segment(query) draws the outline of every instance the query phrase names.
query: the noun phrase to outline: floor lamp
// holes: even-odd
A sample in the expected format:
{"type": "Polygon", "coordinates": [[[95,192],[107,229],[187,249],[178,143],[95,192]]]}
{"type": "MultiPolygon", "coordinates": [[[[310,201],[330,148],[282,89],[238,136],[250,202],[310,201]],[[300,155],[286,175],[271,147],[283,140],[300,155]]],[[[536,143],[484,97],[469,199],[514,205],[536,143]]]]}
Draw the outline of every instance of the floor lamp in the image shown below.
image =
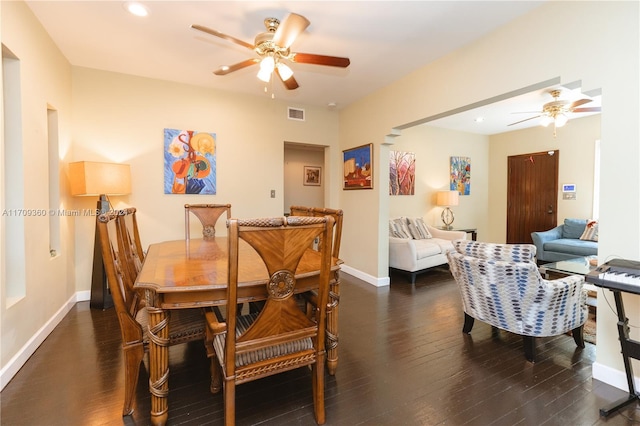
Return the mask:
{"type": "Polygon", "coordinates": [[[438,206],[445,207],[441,214],[441,218],[444,224],[443,229],[451,230],[454,219],[454,215],[450,208],[452,206],[457,206],[459,202],[459,195],[458,191],[438,191],[436,199],[436,203],[438,206]]]}
{"type": "Polygon", "coordinates": [[[113,301],[108,286],[100,246],[97,224],[97,216],[112,209],[108,196],[125,195],[131,193],[130,165],[122,164],[82,161],[69,164],[69,176],[71,187],[71,194],[75,196],[99,196],[95,214],[96,222],[94,240],[93,265],[91,291],[90,308],[107,309],[113,306],[113,301]]]}

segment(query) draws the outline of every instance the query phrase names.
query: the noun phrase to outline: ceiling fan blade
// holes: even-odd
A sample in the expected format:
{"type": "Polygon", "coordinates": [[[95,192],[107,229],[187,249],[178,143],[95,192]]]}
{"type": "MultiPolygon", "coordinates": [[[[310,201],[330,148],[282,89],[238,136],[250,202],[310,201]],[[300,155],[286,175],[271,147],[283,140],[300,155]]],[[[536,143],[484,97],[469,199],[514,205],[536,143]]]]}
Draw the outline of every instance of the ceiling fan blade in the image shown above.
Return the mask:
{"type": "Polygon", "coordinates": [[[575,101],[569,105],[569,109],[572,109],[578,106],[582,105],[586,103],[593,102],[591,101],[593,100],[584,98],[585,99],[582,99],[575,101]]]}
{"type": "Polygon", "coordinates": [[[294,90],[298,88],[299,86],[293,75],[286,80],[283,79],[277,67],[274,71],[275,73],[278,77],[283,83],[287,89],[288,90],[294,90]]]}
{"type": "Polygon", "coordinates": [[[531,117],[520,121],[509,124],[507,125],[510,126],[515,125],[520,123],[534,119],[541,117],[541,115],[539,115],[537,116],[531,117]]]}
{"type": "Polygon", "coordinates": [[[230,73],[247,67],[260,62],[260,59],[256,58],[252,58],[229,66],[223,66],[213,72],[216,75],[225,75],[230,73]]]}
{"type": "Polygon", "coordinates": [[[255,49],[253,45],[243,41],[236,38],[222,33],[204,26],[193,24],[191,28],[204,32],[211,35],[216,36],[221,38],[232,42],[252,50],[255,49]]]}
{"type": "Polygon", "coordinates": [[[591,112],[601,112],[601,107],[589,107],[587,108],[578,108],[572,109],[571,113],[572,112],[574,113],[591,112]]]}
{"type": "Polygon", "coordinates": [[[292,53],[290,59],[292,62],[301,63],[321,65],[338,67],[345,68],[349,66],[350,62],[349,58],[330,56],[321,55],[304,53],[292,53]]]}
{"type": "Polygon", "coordinates": [[[310,21],[306,18],[300,15],[293,13],[289,13],[279,25],[273,37],[273,43],[282,48],[286,49],[290,47],[298,36],[310,25],[310,21]]]}

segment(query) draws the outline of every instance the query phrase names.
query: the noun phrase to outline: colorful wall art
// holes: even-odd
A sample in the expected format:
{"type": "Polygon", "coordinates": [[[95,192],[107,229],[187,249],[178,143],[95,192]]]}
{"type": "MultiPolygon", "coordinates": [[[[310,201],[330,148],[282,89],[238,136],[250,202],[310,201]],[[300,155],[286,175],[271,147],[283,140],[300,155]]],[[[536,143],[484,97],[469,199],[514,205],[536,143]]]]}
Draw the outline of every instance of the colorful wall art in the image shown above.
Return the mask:
{"type": "Polygon", "coordinates": [[[198,132],[191,130],[164,129],[164,194],[216,194],[216,137],[215,133],[198,132]]]}
{"type": "Polygon", "coordinates": [[[460,195],[470,195],[470,170],[471,166],[469,157],[450,157],[450,190],[457,190],[460,195]]]}
{"type": "Polygon", "coordinates": [[[414,195],[415,187],[415,153],[396,151],[390,151],[390,159],[389,194],[392,195],[414,195]]]}
{"type": "Polygon", "coordinates": [[[344,176],[343,185],[343,189],[373,189],[372,143],[343,151],[344,176]]]}

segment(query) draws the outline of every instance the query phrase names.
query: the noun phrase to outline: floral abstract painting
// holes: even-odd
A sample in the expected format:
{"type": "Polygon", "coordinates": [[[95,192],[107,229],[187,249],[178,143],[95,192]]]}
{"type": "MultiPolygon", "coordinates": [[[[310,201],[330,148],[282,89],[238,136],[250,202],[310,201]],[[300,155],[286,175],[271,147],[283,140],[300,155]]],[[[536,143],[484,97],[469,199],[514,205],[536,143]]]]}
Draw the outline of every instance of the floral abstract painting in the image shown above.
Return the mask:
{"type": "Polygon", "coordinates": [[[415,154],[410,152],[390,151],[390,159],[389,194],[392,195],[414,195],[415,187],[415,154]]]}
{"type": "Polygon", "coordinates": [[[164,129],[164,194],[216,194],[216,137],[215,133],[198,132],[191,130],[164,129]]]}
{"type": "Polygon", "coordinates": [[[470,195],[470,170],[471,166],[469,157],[450,157],[450,190],[457,190],[460,195],[470,195]]]}

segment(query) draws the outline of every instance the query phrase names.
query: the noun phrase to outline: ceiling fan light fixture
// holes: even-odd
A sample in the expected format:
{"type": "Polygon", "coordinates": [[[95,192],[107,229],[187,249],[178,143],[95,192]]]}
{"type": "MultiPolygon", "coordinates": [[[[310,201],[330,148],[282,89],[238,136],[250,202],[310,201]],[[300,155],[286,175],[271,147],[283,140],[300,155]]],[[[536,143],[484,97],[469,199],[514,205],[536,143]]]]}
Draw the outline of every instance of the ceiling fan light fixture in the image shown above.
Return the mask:
{"type": "Polygon", "coordinates": [[[261,67],[260,71],[258,72],[257,77],[262,81],[266,83],[269,82],[271,77],[272,71],[261,67]]]}
{"type": "Polygon", "coordinates": [[[568,121],[568,117],[563,113],[559,113],[555,118],[555,125],[556,127],[560,127],[564,126],[567,122],[568,121]]]}
{"type": "Polygon", "coordinates": [[[273,57],[271,56],[266,56],[260,63],[260,67],[261,71],[264,71],[269,73],[273,72],[273,71],[275,67],[275,61],[273,57]]]}
{"type": "Polygon", "coordinates": [[[540,121],[540,124],[544,127],[546,127],[553,122],[553,120],[551,116],[544,114],[546,115],[543,115],[540,121]]]}
{"type": "Polygon", "coordinates": [[[289,68],[286,64],[280,63],[276,64],[279,74],[283,81],[285,81],[292,77],[293,73],[293,72],[290,67],[289,68]]]}
{"type": "Polygon", "coordinates": [[[144,17],[148,15],[148,11],[146,7],[142,4],[137,2],[126,2],[124,5],[126,10],[128,11],[135,16],[144,17]]]}

